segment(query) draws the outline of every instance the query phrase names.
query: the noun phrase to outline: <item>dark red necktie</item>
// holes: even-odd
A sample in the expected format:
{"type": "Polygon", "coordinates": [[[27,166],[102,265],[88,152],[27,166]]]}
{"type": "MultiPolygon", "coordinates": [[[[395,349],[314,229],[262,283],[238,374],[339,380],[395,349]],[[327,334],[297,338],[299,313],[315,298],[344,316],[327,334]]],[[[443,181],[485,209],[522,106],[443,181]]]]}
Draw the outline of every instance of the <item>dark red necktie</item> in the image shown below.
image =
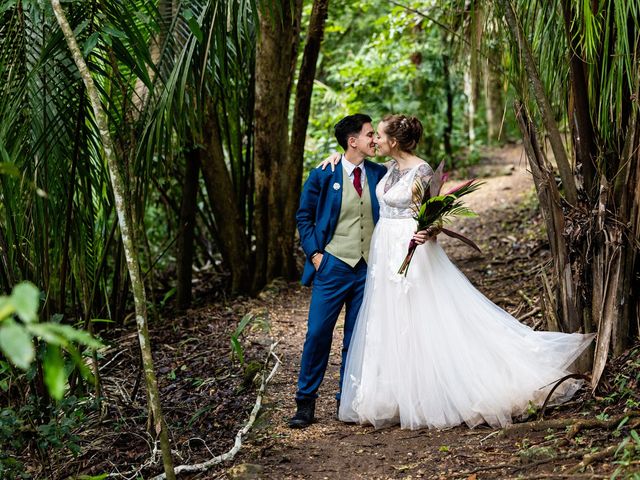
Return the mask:
{"type": "Polygon", "coordinates": [[[355,188],[359,196],[363,195],[362,194],[361,173],[361,169],[360,167],[356,167],[353,172],[354,177],[353,182],[355,188]]]}

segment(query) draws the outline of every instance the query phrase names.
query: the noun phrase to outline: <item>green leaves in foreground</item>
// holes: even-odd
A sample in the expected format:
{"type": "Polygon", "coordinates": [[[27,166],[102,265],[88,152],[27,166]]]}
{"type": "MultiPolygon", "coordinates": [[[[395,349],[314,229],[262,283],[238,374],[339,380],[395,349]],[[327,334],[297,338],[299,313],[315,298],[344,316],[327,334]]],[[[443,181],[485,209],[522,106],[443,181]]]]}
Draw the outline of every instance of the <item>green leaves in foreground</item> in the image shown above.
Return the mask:
{"type": "Polygon", "coordinates": [[[67,351],[86,379],[92,377],[75,345],[79,344],[90,348],[98,348],[103,345],[87,332],[63,324],[52,322],[37,323],[40,298],[40,291],[28,281],[15,286],[10,296],[0,296],[0,351],[16,367],[26,371],[36,359],[35,337],[47,343],[42,366],[46,385],[52,397],[58,400],[62,398],[66,389],[67,375],[63,350],[67,351]]]}
{"type": "Polygon", "coordinates": [[[239,323],[236,329],[232,334],[230,339],[231,343],[232,353],[236,355],[242,365],[244,365],[244,351],[240,342],[239,338],[249,324],[255,318],[253,314],[249,313],[244,316],[239,323]]]}
{"type": "Polygon", "coordinates": [[[30,283],[23,283],[16,286],[9,297],[4,296],[0,297],[0,350],[16,367],[26,370],[35,358],[35,350],[32,340],[32,335],[28,332],[26,327],[37,319],[37,313],[39,305],[39,290],[30,283]],[[24,323],[19,323],[14,320],[14,316],[19,317],[24,323]]]}
{"type": "Polygon", "coordinates": [[[243,367],[245,363],[244,350],[241,344],[240,339],[246,328],[252,323],[264,332],[268,332],[271,329],[266,311],[260,313],[249,313],[244,315],[233,333],[232,333],[230,338],[232,355],[237,357],[243,367]]]}
{"type": "Polygon", "coordinates": [[[0,326],[0,349],[15,366],[24,370],[28,369],[35,357],[35,349],[33,345],[31,336],[23,326],[17,323],[13,319],[9,318],[2,322],[0,326]]]}

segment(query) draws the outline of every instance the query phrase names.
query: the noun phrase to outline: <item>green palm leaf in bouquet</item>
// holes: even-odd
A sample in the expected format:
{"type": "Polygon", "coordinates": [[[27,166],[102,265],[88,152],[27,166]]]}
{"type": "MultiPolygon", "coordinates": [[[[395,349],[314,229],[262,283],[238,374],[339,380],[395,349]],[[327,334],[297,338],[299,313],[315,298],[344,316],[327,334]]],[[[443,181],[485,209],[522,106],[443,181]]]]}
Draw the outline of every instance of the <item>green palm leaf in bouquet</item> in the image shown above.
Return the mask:
{"type": "MultiPolygon", "coordinates": [[[[446,235],[460,240],[480,252],[479,248],[472,240],[461,234],[442,227],[455,217],[472,217],[478,215],[466,206],[460,198],[477,190],[484,183],[474,179],[468,180],[441,195],[440,191],[447,177],[444,171],[444,162],[441,162],[427,184],[416,183],[418,201],[414,204],[413,209],[415,213],[414,218],[417,223],[417,231],[422,231],[434,226],[446,235]]],[[[418,244],[412,239],[409,244],[408,251],[398,273],[406,275],[410,263],[418,244]]]]}

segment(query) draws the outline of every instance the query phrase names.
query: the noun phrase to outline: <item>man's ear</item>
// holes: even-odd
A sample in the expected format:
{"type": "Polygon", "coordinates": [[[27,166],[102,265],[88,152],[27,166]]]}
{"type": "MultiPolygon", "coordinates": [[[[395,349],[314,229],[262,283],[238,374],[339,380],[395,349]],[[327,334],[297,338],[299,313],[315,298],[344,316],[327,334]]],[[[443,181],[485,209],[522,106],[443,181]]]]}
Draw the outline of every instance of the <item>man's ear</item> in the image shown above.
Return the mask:
{"type": "Polygon", "coordinates": [[[357,147],[357,141],[356,137],[351,136],[349,137],[348,138],[348,146],[352,146],[350,147],[355,148],[357,147]]]}

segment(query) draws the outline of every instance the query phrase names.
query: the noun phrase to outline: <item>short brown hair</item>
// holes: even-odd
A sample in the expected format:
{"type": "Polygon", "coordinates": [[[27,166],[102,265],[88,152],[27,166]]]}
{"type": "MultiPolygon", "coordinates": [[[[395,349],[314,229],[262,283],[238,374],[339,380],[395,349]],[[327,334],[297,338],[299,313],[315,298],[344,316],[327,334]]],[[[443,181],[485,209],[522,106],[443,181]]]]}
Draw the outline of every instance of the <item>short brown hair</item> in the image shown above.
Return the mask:
{"type": "Polygon", "coordinates": [[[335,125],[334,130],[335,136],[339,144],[344,150],[346,152],[348,148],[348,138],[351,136],[358,136],[360,133],[365,123],[371,123],[372,121],[371,117],[365,114],[357,113],[345,117],[342,119],[335,125]]]}

